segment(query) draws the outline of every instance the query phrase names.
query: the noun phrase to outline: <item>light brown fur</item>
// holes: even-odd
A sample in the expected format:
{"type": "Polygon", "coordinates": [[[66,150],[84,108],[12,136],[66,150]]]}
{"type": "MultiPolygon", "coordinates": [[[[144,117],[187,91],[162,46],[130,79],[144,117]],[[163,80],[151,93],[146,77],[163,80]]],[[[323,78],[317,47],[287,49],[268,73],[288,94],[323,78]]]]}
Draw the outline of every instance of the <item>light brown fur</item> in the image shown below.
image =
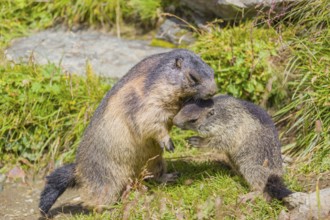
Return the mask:
{"type": "MultiPolygon", "coordinates": [[[[94,206],[102,207],[116,202],[129,182],[137,178],[148,161],[148,171],[159,181],[172,181],[177,175],[166,173],[166,165],[162,156],[164,148],[171,151],[175,148],[169,135],[174,115],[178,112],[183,102],[188,99],[195,98],[210,98],[217,90],[212,69],[193,53],[186,50],[173,50],[173,51],[148,57],[135,66],[108,92],[95,112],[78,148],[76,160],[74,166],[74,174],[70,177],[71,182],[85,189],[85,200],[94,206]]],[[[43,198],[40,203],[43,211],[47,213],[50,202],[43,198]]],[[[53,189],[49,187],[41,195],[52,195],[53,189]]],[[[49,179],[56,176],[56,169],[49,179]]],[[[66,167],[60,171],[66,173],[66,167]]],[[[71,172],[73,166],[68,166],[71,172]]]]}

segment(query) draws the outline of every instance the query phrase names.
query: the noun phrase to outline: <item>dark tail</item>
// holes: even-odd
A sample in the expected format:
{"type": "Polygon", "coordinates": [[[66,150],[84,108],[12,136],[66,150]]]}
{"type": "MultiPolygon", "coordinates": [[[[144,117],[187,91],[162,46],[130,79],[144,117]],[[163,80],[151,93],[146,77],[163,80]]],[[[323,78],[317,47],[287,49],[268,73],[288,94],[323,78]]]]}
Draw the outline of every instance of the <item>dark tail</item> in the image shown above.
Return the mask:
{"type": "Polygon", "coordinates": [[[293,193],[293,192],[288,189],[287,188],[283,182],[282,178],[277,175],[270,175],[267,181],[264,191],[269,194],[272,198],[275,198],[280,200],[289,195],[293,193]]]}
{"type": "Polygon", "coordinates": [[[47,214],[49,210],[56,201],[57,199],[67,188],[76,186],[75,171],[75,164],[73,163],[61,167],[57,169],[48,176],[46,178],[46,184],[44,189],[41,194],[40,199],[39,208],[41,212],[42,215],[47,215],[47,214]]]}

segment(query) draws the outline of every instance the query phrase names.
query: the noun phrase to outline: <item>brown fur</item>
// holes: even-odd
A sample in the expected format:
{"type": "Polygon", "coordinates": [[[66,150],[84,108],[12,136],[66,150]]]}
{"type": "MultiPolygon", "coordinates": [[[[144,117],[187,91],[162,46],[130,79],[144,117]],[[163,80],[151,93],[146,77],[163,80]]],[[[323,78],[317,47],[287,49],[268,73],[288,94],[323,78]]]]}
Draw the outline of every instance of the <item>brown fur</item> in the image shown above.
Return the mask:
{"type": "Polygon", "coordinates": [[[95,206],[109,205],[117,201],[130,179],[135,179],[141,173],[142,169],[150,158],[156,158],[148,162],[148,169],[153,175],[156,180],[165,181],[176,176],[166,173],[166,165],[162,156],[164,147],[168,150],[175,149],[168,133],[172,126],[172,120],[184,101],[191,98],[210,98],[217,90],[212,69],[197,56],[188,50],[173,50],[173,51],[148,57],[134,67],[108,92],[101,102],[84,134],[77,153],[74,177],[79,186],[85,189],[86,200],[95,206]]]}
{"type": "Polygon", "coordinates": [[[254,104],[225,95],[220,95],[208,100],[187,103],[175,117],[173,121],[175,125],[181,128],[195,130],[202,136],[200,137],[196,136],[189,138],[190,144],[196,147],[209,147],[218,149],[227,154],[232,163],[235,167],[243,176],[254,190],[268,194],[272,197],[281,198],[291,192],[286,189],[281,180],[282,172],[282,162],[280,146],[277,131],[271,118],[264,110],[254,104]]]}

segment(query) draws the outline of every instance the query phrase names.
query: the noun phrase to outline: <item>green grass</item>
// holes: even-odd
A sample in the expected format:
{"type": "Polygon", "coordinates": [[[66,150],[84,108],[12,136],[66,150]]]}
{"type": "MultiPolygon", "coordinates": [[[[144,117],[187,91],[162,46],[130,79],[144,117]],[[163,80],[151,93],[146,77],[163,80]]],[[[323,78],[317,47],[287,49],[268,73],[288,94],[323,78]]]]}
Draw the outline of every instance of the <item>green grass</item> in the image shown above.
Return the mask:
{"type": "MultiPolygon", "coordinates": [[[[2,98],[0,102],[0,122],[1,126],[0,135],[0,149],[1,161],[10,162],[10,160],[19,161],[26,159],[38,166],[33,168],[45,167],[46,163],[49,169],[74,160],[75,151],[82,133],[88,122],[90,117],[106,91],[110,88],[108,84],[93,75],[91,69],[87,66],[87,77],[69,76],[62,73],[60,69],[52,65],[39,66],[32,63],[15,65],[8,63],[0,68],[0,93],[2,98]]],[[[249,219],[275,219],[284,207],[279,201],[268,203],[260,197],[254,202],[240,203],[239,196],[249,193],[249,189],[246,182],[229,168],[216,160],[215,154],[190,148],[184,139],[194,133],[184,132],[175,128],[171,134],[176,146],[175,153],[165,153],[169,171],[177,171],[182,174],[176,183],[164,185],[153,182],[137,182],[125,198],[113,206],[111,211],[100,214],[96,213],[72,215],[67,218],[74,219],[144,219],[148,218],[167,219],[233,219],[245,216],[249,219]],[[144,190],[143,185],[147,186],[149,190],[144,190]]]]}
{"type": "Polygon", "coordinates": [[[276,111],[275,118],[281,131],[281,138],[285,146],[282,151],[296,158],[306,165],[301,169],[305,172],[324,172],[330,170],[330,113],[329,109],[330,103],[330,72],[329,68],[330,54],[330,15],[329,10],[330,2],[326,0],[302,1],[297,3],[284,15],[282,20],[275,22],[263,22],[262,18],[257,20],[243,23],[236,26],[219,29],[215,26],[211,32],[202,34],[191,48],[199,54],[214,70],[220,93],[227,93],[237,97],[253,101],[253,102],[276,111]]]}
{"type": "Polygon", "coordinates": [[[11,39],[27,34],[34,30],[38,29],[42,29],[48,27],[52,24],[52,17],[48,14],[44,3],[36,3],[35,1],[19,0],[15,1],[7,0],[0,0],[0,48],[6,46],[11,39]]]}
{"type": "MultiPolygon", "coordinates": [[[[106,91],[110,88],[108,84],[93,75],[89,66],[87,77],[69,76],[62,73],[60,69],[52,65],[39,66],[32,63],[24,64],[12,64],[8,63],[0,68],[1,97],[0,104],[1,123],[0,137],[1,161],[8,162],[21,162],[23,158],[37,165],[36,169],[47,165],[49,169],[74,160],[75,151],[83,131],[87,124],[90,117],[106,91]]],[[[112,211],[100,214],[94,213],[87,215],[82,214],[71,216],[72,219],[143,219],[147,218],[166,219],[224,219],[233,219],[245,216],[249,219],[275,219],[284,206],[276,200],[268,204],[264,199],[259,198],[254,202],[240,203],[239,197],[249,192],[247,184],[243,179],[226,166],[217,161],[214,153],[189,148],[184,139],[194,133],[184,132],[174,128],[171,134],[176,146],[175,153],[166,153],[169,171],[179,171],[182,175],[176,183],[166,185],[153,182],[137,182],[126,198],[114,205],[112,211]],[[143,185],[147,186],[149,190],[143,190],[143,185]]]]}
{"type": "Polygon", "coordinates": [[[8,63],[0,67],[0,150],[0,160],[5,162],[16,158],[24,158],[37,165],[41,162],[47,162],[54,164],[55,161],[60,162],[72,160],[81,135],[96,107],[107,90],[111,86],[93,75],[91,69],[87,68],[87,77],[81,77],[73,75],[64,74],[60,69],[53,65],[38,66],[32,63],[26,64],[14,64],[8,63]]]}
{"type": "MultiPolygon", "coordinates": [[[[214,68],[220,91],[270,107],[281,108],[277,113],[275,118],[282,131],[281,140],[289,145],[284,146],[284,151],[302,160],[294,165],[302,171],[309,173],[321,173],[330,170],[330,93],[329,12],[329,0],[319,0],[311,2],[303,1],[286,15],[285,19],[272,26],[257,26],[253,21],[219,30],[215,28],[211,33],[202,33],[192,49],[201,54],[202,58],[214,68]]],[[[61,69],[53,65],[15,64],[0,59],[0,164],[27,161],[36,169],[47,166],[50,170],[64,163],[73,161],[81,135],[96,107],[112,83],[95,77],[88,66],[87,78],[64,74],[61,69]]],[[[141,183],[137,183],[127,197],[115,205],[110,213],[71,216],[72,219],[233,219],[239,218],[256,219],[276,219],[283,206],[278,200],[268,203],[261,198],[245,204],[239,203],[239,196],[249,192],[246,182],[227,167],[222,165],[215,159],[214,154],[188,148],[184,138],[191,134],[174,129],[171,135],[177,147],[174,154],[165,153],[170,171],[179,171],[182,175],[175,184],[162,185],[152,182],[142,183],[149,188],[144,191],[141,183]]],[[[153,26],[157,21],[158,11],[164,7],[164,1],[150,1],[131,0],[126,5],[123,0],[101,1],[69,1],[65,0],[45,2],[0,0],[0,49],[9,43],[10,39],[62,22],[70,26],[85,24],[94,27],[119,27],[133,17],[138,25],[153,26]]],[[[286,182],[292,190],[303,190],[292,171],[286,175],[286,182]]]]}
{"type": "Polygon", "coordinates": [[[96,213],[72,215],[70,219],[235,219],[245,217],[248,219],[276,219],[280,211],[286,208],[278,201],[274,201],[267,203],[262,197],[258,198],[253,202],[241,203],[239,197],[250,191],[244,179],[236,174],[228,167],[216,160],[215,152],[204,151],[188,148],[186,144],[182,139],[190,134],[174,129],[172,133],[177,150],[173,153],[166,153],[165,156],[168,163],[169,171],[179,171],[181,175],[176,183],[168,184],[160,184],[153,182],[142,183],[149,188],[146,190],[140,187],[130,192],[128,196],[112,207],[111,211],[100,214],[96,213]]]}
{"type": "Polygon", "coordinates": [[[218,84],[219,92],[223,93],[227,93],[236,97],[246,99],[265,106],[277,106],[282,102],[286,95],[286,91],[282,84],[284,75],[271,61],[281,55],[278,50],[282,45],[279,34],[272,27],[258,27],[252,22],[247,22],[234,27],[228,27],[221,29],[216,28],[211,32],[203,34],[198,38],[198,41],[190,48],[200,54],[203,59],[215,70],[215,77],[218,84]]]}
{"type": "Polygon", "coordinates": [[[289,87],[291,91],[291,99],[289,103],[277,112],[276,119],[281,125],[285,126],[283,139],[289,139],[291,144],[284,148],[286,152],[300,159],[306,163],[303,169],[307,172],[322,172],[330,170],[330,71],[329,67],[330,59],[330,16],[329,12],[330,2],[326,0],[312,1],[314,2],[303,1],[287,15],[287,19],[290,20],[289,28],[294,29],[296,34],[290,37],[292,56],[287,69],[291,69],[292,79],[289,83],[289,87]]]}
{"type": "Polygon", "coordinates": [[[155,26],[158,20],[163,7],[171,2],[156,0],[131,0],[127,1],[123,0],[66,0],[47,1],[14,0],[0,0],[0,48],[7,45],[11,39],[21,36],[29,34],[34,31],[47,28],[59,24],[63,24],[71,28],[71,27],[83,25],[95,28],[102,28],[106,30],[116,30],[118,35],[125,30],[125,25],[134,25],[140,28],[149,29],[155,26]]]}

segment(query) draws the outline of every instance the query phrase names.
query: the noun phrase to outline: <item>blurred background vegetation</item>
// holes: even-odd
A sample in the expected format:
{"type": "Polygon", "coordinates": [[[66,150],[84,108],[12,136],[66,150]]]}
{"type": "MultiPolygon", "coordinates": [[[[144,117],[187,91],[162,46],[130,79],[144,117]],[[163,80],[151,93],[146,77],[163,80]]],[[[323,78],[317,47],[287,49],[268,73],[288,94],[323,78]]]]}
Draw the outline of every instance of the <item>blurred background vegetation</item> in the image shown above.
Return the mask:
{"type": "MultiPolygon", "coordinates": [[[[281,139],[283,143],[283,152],[303,162],[301,171],[318,173],[330,170],[330,75],[329,71],[330,55],[330,4],[328,0],[299,1],[285,15],[272,19],[261,13],[258,18],[230,23],[216,21],[208,23],[209,32],[199,28],[192,23],[189,24],[197,39],[195,43],[186,47],[199,54],[214,70],[220,93],[226,93],[252,101],[268,109],[274,117],[281,132],[281,139]]],[[[161,23],[164,18],[164,12],[177,12],[181,15],[183,10],[177,9],[177,2],[168,0],[64,0],[50,1],[8,0],[0,0],[0,159],[2,164],[23,159],[30,166],[42,167],[50,161],[62,163],[72,160],[81,135],[90,117],[101,99],[113,82],[101,79],[94,75],[91,67],[87,65],[87,77],[80,77],[64,73],[60,68],[51,64],[42,66],[32,62],[16,64],[4,60],[4,51],[12,39],[40,30],[58,25],[64,25],[71,29],[82,25],[90,28],[101,29],[123,35],[142,35],[151,31],[161,23]]]]}

